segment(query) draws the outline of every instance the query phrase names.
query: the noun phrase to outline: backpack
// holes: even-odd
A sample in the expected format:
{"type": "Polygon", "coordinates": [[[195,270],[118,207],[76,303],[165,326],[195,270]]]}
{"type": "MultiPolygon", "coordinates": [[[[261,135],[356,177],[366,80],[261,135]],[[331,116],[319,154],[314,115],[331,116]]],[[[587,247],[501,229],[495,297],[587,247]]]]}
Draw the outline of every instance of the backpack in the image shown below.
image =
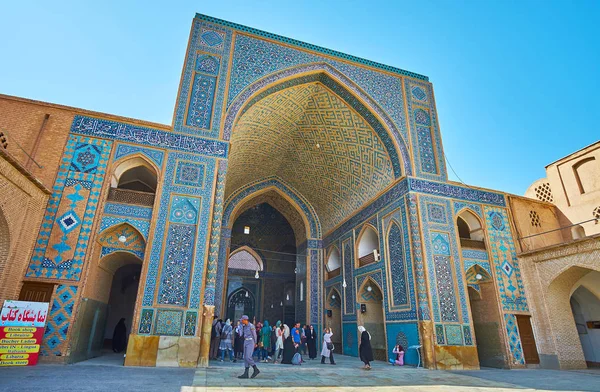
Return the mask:
{"type": "Polygon", "coordinates": [[[293,357],[291,363],[292,361],[292,365],[301,365],[302,361],[302,358],[300,353],[296,353],[293,357]]]}

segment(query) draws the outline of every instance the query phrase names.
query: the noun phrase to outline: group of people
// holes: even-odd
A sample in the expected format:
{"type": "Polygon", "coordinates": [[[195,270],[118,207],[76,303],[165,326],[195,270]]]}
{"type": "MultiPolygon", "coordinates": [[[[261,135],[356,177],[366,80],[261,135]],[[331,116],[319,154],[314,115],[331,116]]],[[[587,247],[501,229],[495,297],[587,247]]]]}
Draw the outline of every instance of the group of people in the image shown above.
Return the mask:
{"type": "MultiPolygon", "coordinates": [[[[290,331],[289,326],[279,321],[272,327],[267,320],[255,324],[250,323],[248,316],[244,315],[238,322],[237,326],[234,328],[230,320],[223,321],[215,317],[212,326],[212,335],[209,359],[224,361],[227,353],[231,363],[243,358],[246,370],[239,378],[254,378],[260,373],[255,361],[299,365],[304,362],[302,355],[308,355],[309,360],[317,359],[317,336],[313,325],[302,326],[297,322],[290,331]],[[254,369],[251,377],[249,373],[250,366],[254,369]]],[[[364,364],[364,369],[370,370],[373,359],[373,354],[370,342],[371,336],[362,325],[357,328],[361,334],[359,350],[360,358],[364,364]]],[[[325,328],[323,336],[321,356],[321,364],[325,363],[326,358],[329,358],[329,363],[335,365],[333,353],[335,349],[332,339],[333,331],[329,328],[325,328]]],[[[403,365],[403,359],[404,351],[402,346],[396,346],[392,352],[397,356],[389,361],[394,365],[403,365]]]]}

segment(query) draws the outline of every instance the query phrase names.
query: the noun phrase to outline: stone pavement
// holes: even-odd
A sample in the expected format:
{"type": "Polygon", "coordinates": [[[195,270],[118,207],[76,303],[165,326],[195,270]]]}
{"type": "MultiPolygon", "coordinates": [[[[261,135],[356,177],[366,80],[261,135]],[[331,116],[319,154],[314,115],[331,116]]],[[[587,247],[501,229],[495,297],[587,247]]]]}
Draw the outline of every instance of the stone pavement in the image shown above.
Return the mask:
{"type": "Polygon", "coordinates": [[[377,361],[370,371],[361,370],[362,364],[356,357],[337,356],[338,365],[321,365],[319,361],[309,361],[301,366],[265,364],[259,364],[262,373],[255,379],[241,380],[236,377],[243,372],[243,363],[234,364],[211,361],[208,369],[154,368],[122,367],[122,356],[113,354],[72,365],[59,365],[43,364],[33,367],[0,368],[0,392],[39,392],[121,392],[188,392],[221,391],[236,392],[299,391],[341,391],[345,392],[406,391],[432,392],[437,391],[493,392],[510,391],[528,392],[533,391],[600,391],[600,370],[566,371],[538,370],[508,370],[486,369],[478,371],[436,371],[406,367],[396,367],[377,361]]]}
{"type": "Polygon", "coordinates": [[[370,371],[362,370],[362,364],[358,358],[343,356],[336,356],[337,365],[321,365],[319,360],[307,362],[301,366],[258,363],[261,374],[255,379],[241,380],[236,377],[243,372],[243,363],[235,363],[212,361],[208,369],[197,369],[192,386],[182,388],[182,392],[221,391],[243,392],[275,390],[296,391],[366,391],[491,391],[495,392],[512,390],[527,391],[600,391],[600,373],[583,373],[560,371],[530,369],[524,370],[508,370],[488,369],[467,372],[447,371],[435,371],[410,367],[394,367],[382,362],[375,362],[370,371]]]}

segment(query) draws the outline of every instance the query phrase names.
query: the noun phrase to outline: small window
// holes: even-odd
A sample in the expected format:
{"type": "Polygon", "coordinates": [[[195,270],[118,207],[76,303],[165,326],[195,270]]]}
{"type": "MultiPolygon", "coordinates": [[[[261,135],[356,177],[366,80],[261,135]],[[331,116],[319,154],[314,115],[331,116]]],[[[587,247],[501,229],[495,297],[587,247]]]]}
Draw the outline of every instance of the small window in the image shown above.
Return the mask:
{"type": "Polygon", "coordinates": [[[553,203],[553,198],[551,189],[549,183],[544,183],[534,189],[537,198],[542,201],[546,202],[553,203]]]}
{"type": "Polygon", "coordinates": [[[540,227],[541,229],[541,222],[538,213],[535,211],[531,210],[529,215],[531,220],[531,225],[534,227],[540,227]]]}

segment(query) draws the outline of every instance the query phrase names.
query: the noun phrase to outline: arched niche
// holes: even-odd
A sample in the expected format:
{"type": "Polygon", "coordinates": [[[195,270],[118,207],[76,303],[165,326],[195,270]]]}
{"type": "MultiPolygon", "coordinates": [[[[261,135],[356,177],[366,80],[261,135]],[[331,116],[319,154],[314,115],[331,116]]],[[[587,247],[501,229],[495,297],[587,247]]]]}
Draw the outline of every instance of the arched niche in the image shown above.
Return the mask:
{"type": "Polygon", "coordinates": [[[141,156],[136,156],[124,160],[118,164],[114,169],[111,178],[111,187],[115,188],[154,193],[156,192],[158,177],[157,171],[152,163],[148,160],[141,156]]]}
{"type": "Polygon", "coordinates": [[[249,289],[245,287],[240,287],[229,295],[227,299],[227,318],[231,320],[239,320],[243,315],[247,315],[252,320],[256,314],[256,300],[253,292],[249,289]]]}
{"type": "Polygon", "coordinates": [[[599,169],[596,161],[594,157],[589,157],[581,160],[577,162],[573,165],[573,169],[576,180],[581,194],[588,193],[598,189],[599,184],[599,180],[597,178],[599,169]]]}
{"type": "Polygon", "coordinates": [[[357,301],[359,305],[358,312],[358,325],[363,325],[371,336],[371,344],[373,351],[374,358],[377,360],[387,360],[386,332],[383,299],[383,289],[369,276],[359,288],[358,292],[357,301]]]}
{"type": "Polygon", "coordinates": [[[586,237],[585,231],[583,227],[580,225],[576,225],[572,227],[571,228],[572,239],[574,240],[579,239],[586,237]]]}
{"type": "Polygon", "coordinates": [[[376,228],[369,224],[364,225],[357,238],[356,245],[356,253],[358,258],[357,262],[359,268],[360,267],[379,261],[380,255],[379,237],[376,228]]]}
{"type": "Polygon", "coordinates": [[[228,268],[243,270],[256,271],[263,271],[264,267],[262,259],[253,249],[247,246],[242,246],[231,253],[229,257],[228,264],[228,268]]]}
{"type": "Polygon", "coordinates": [[[485,234],[481,221],[478,216],[468,209],[463,209],[458,215],[456,222],[460,240],[461,240],[461,246],[473,248],[485,249],[485,240],[484,242],[485,234]]]}
{"type": "Polygon", "coordinates": [[[339,275],[341,270],[341,255],[339,249],[334,244],[328,251],[327,261],[326,264],[327,278],[330,279],[339,275]]]}

